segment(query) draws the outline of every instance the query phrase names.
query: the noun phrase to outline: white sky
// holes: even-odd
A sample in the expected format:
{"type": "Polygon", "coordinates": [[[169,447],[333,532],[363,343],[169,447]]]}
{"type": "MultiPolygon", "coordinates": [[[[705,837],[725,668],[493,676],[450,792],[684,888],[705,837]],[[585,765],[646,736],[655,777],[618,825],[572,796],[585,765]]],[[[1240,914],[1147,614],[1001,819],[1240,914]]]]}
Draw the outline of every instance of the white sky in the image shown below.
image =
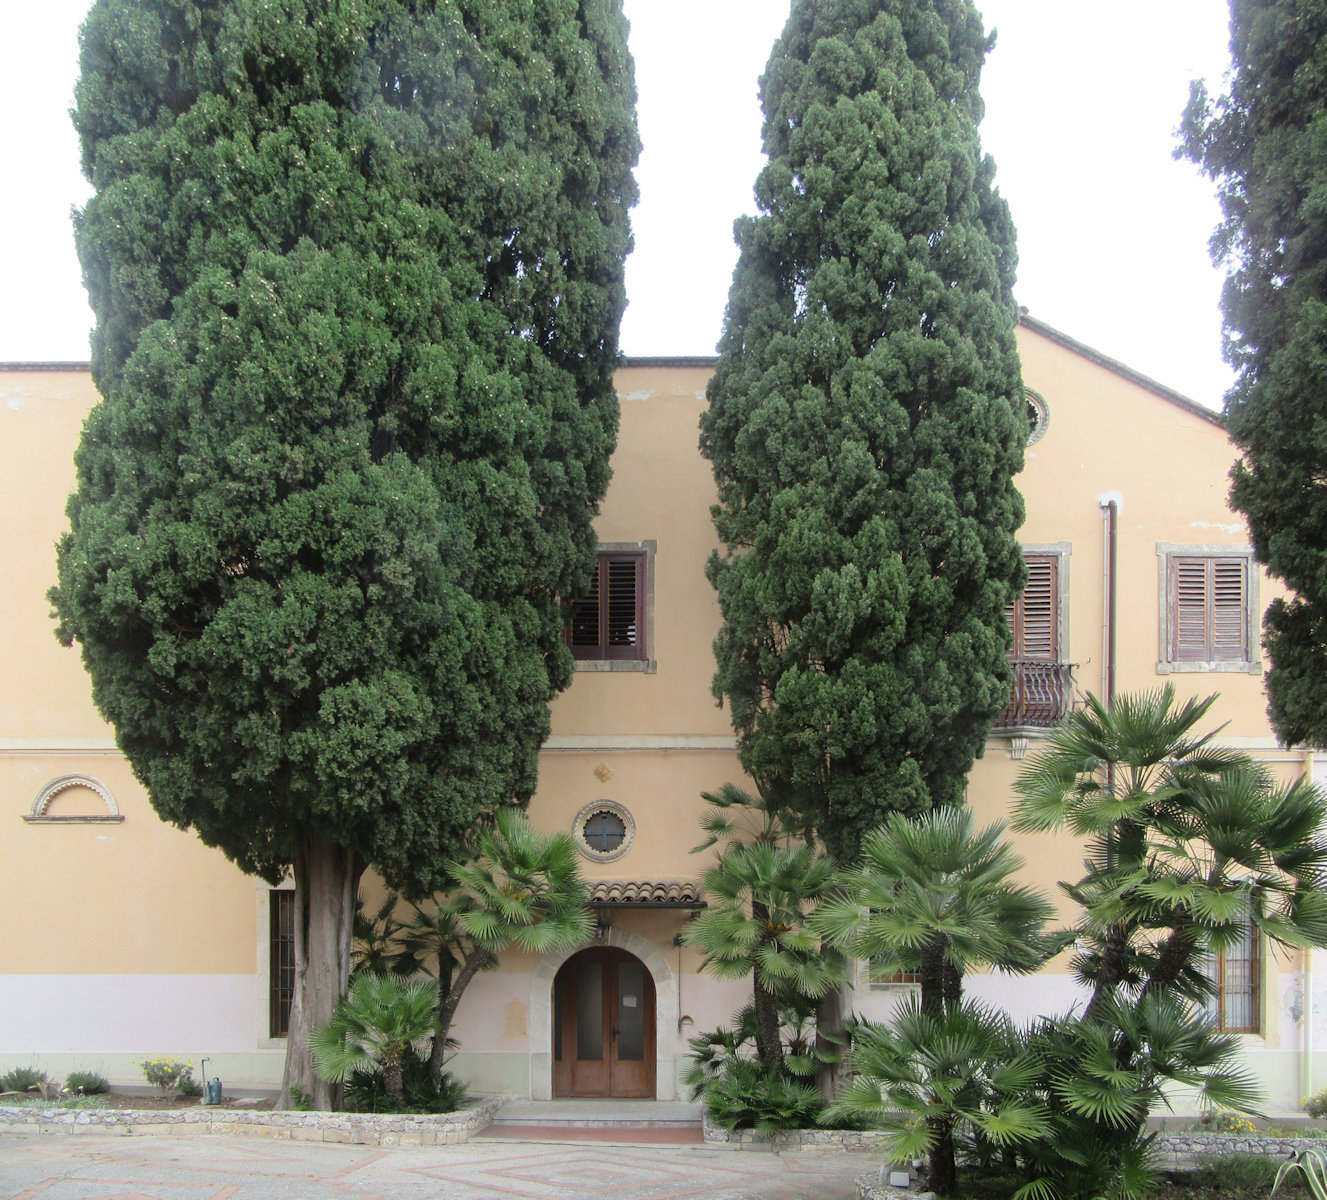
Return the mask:
{"type": "MultiPolygon", "coordinates": [[[[1220,357],[1219,273],[1208,262],[1207,241],[1219,215],[1209,183],[1170,155],[1192,77],[1219,86],[1227,61],[1227,0],[1118,0],[1106,7],[1077,0],[976,0],[999,40],[982,77],[987,116],[981,131],[1019,232],[1019,300],[1037,318],[1202,403],[1217,408],[1230,377],[1220,357]]],[[[637,70],[643,155],[637,172],[642,198],[634,214],[636,249],[627,267],[629,305],[621,342],[627,355],[703,355],[714,353],[735,255],[730,232],[735,215],[753,211],[752,186],[761,162],[756,82],[789,9],[785,0],[625,0],[637,70]]],[[[45,0],[10,6],[0,47],[0,310],[0,361],[84,360],[91,320],[72,243],[69,211],[88,197],[68,116],[77,69],[77,30],[88,0],[45,0]]]]}

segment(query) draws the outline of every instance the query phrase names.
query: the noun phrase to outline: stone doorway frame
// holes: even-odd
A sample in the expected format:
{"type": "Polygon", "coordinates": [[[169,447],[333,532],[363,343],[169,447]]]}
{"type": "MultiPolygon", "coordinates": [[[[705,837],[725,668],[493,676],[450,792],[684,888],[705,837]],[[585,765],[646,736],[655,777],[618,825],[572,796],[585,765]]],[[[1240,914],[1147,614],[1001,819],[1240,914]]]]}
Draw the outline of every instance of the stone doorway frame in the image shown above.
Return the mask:
{"type": "Polygon", "coordinates": [[[562,965],[580,950],[596,945],[621,949],[641,961],[655,984],[655,1099],[672,1102],[678,1098],[676,1067],[676,1016],[678,1004],[677,981],[663,954],[654,944],[638,934],[618,927],[610,927],[603,938],[569,950],[551,953],[543,957],[533,973],[530,1004],[531,1096],[533,1100],[551,1100],[553,1055],[552,1016],[554,979],[562,965]]]}

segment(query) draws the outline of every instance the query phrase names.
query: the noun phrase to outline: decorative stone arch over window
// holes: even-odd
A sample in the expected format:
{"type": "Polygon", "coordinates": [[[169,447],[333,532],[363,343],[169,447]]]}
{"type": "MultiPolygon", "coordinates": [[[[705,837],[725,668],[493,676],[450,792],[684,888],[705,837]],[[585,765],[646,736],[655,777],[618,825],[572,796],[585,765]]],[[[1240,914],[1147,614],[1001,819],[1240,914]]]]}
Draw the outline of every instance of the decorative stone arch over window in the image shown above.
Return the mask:
{"type": "Polygon", "coordinates": [[[612,800],[597,800],[583,806],[576,814],[573,824],[573,836],[582,854],[592,861],[600,863],[612,862],[623,857],[633,846],[636,828],[634,818],[624,806],[612,800]]]}
{"type": "Polygon", "coordinates": [[[1048,430],[1050,418],[1048,406],[1043,396],[1039,393],[1030,388],[1025,388],[1029,426],[1029,433],[1026,445],[1031,446],[1042,438],[1048,430]]]}
{"type": "MultiPolygon", "coordinates": [[[[677,980],[660,949],[639,934],[614,926],[607,930],[602,940],[591,944],[619,948],[639,959],[652,978],[655,987],[656,1045],[655,1099],[662,1101],[677,1100],[677,1052],[679,1009],[677,980]]],[[[529,1013],[531,1099],[547,1100],[552,1098],[553,1042],[552,1004],[554,980],[561,966],[584,946],[545,955],[533,973],[529,1013]]]]}
{"type": "Polygon", "coordinates": [[[120,823],[124,819],[109,788],[97,779],[84,774],[73,773],[57,777],[46,784],[39,792],[34,800],[30,810],[23,819],[30,823],[58,823],[62,824],[83,823],[120,823]],[[105,807],[106,812],[79,812],[57,815],[47,811],[55,797],[72,789],[82,789],[96,795],[105,807]]]}

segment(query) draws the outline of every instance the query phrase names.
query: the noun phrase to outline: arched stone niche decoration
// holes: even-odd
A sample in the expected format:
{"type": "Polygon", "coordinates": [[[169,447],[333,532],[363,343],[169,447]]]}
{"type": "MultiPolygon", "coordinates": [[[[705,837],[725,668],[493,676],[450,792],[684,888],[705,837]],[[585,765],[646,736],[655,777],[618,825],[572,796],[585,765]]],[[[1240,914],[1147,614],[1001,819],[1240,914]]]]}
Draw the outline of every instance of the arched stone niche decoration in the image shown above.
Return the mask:
{"type": "Polygon", "coordinates": [[[575,953],[589,945],[616,947],[633,955],[642,962],[653,980],[655,989],[656,1047],[655,1098],[661,1101],[677,1100],[676,1055],[678,1002],[677,981],[664,956],[656,946],[636,933],[611,926],[602,938],[568,950],[546,954],[534,971],[530,1001],[531,1095],[534,1100],[550,1100],[552,1096],[553,1041],[552,1020],[553,986],[558,970],[575,953]]]}
{"type": "Polygon", "coordinates": [[[62,824],[79,823],[120,823],[124,819],[109,788],[100,781],[88,775],[75,773],[58,776],[49,782],[39,791],[29,811],[23,819],[30,823],[58,823],[62,824]],[[95,794],[105,806],[106,812],[73,813],[58,815],[50,814],[48,810],[53,800],[62,793],[74,788],[80,788],[95,794]]]}

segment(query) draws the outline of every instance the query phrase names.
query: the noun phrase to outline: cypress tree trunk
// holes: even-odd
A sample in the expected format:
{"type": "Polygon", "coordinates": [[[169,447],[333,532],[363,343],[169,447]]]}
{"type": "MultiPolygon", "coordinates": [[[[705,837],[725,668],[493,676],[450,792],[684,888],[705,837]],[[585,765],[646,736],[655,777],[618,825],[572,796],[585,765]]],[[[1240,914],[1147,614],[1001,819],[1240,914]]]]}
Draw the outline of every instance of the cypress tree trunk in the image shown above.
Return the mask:
{"type": "Polygon", "coordinates": [[[339,1107],[340,1087],[319,1078],[313,1071],[307,1041],[310,1030],[329,1021],[349,979],[354,906],[363,867],[352,851],[338,845],[316,833],[310,835],[294,861],[295,897],[294,945],[295,955],[295,983],[289,1019],[287,1053],[278,1108],[293,1108],[292,1086],[309,1096],[315,1109],[332,1111],[339,1107]]]}

